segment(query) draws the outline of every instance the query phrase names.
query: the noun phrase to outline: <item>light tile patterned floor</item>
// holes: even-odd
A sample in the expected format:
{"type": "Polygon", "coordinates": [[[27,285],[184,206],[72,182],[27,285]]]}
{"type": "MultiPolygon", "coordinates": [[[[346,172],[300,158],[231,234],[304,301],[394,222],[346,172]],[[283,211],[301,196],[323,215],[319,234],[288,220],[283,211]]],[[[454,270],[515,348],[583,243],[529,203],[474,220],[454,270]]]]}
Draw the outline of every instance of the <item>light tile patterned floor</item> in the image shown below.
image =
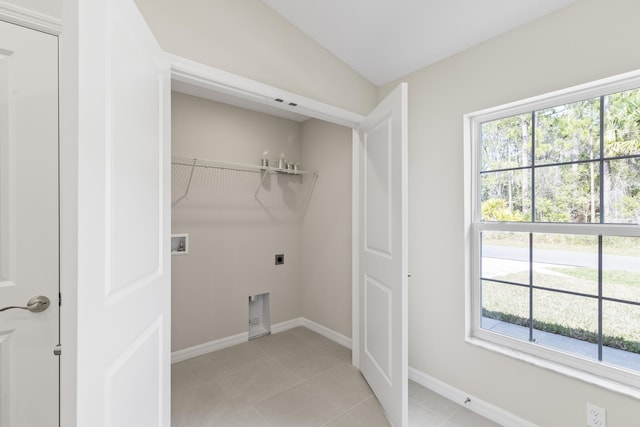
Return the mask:
{"type": "MultiPolygon", "coordinates": [[[[306,328],[299,327],[280,333],[264,337],[172,365],[172,427],[198,427],[227,426],[258,427],[275,426],[279,427],[294,426],[368,427],[389,426],[378,402],[359,372],[351,366],[351,351],[306,328]]],[[[424,427],[440,426],[445,427],[489,427],[498,425],[410,381],[409,388],[409,425],[424,427]]]]}

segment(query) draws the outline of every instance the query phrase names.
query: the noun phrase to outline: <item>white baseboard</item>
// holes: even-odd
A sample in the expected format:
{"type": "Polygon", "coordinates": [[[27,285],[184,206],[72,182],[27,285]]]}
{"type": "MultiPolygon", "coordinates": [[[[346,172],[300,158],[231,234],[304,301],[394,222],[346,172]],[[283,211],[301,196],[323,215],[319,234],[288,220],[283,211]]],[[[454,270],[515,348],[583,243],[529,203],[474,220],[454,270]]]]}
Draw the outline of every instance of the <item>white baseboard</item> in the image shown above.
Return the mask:
{"type": "Polygon", "coordinates": [[[248,341],[248,332],[235,335],[216,340],[191,347],[176,351],[171,353],[171,364],[200,356],[218,350],[248,341]]]}
{"type": "Polygon", "coordinates": [[[303,322],[303,318],[300,317],[283,322],[277,324],[271,325],[271,333],[274,334],[282,332],[300,326],[302,326],[303,322]]]}
{"type": "MultiPolygon", "coordinates": [[[[171,363],[175,363],[199,356],[248,341],[248,332],[245,332],[198,345],[184,349],[176,351],[171,354],[171,363]]],[[[276,334],[300,326],[304,326],[323,336],[336,342],[350,349],[351,347],[351,339],[319,324],[304,318],[300,317],[276,324],[271,326],[271,333],[276,334]]]]}
{"type": "Polygon", "coordinates": [[[335,331],[317,323],[305,318],[302,318],[302,326],[303,326],[333,341],[349,349],[352,349],[352,342],[351,338],[349,338],[335,331]]]}
{"type": "Polygon", "coordinates": [[[439,394],[448,399],[453,401],[478,414],[503,426],[516,427],[537,427],[537,425],[532,423],[489,403],[472,396],[465,392],[432,377],[414,368],[409,367],[409,379],[439,394]]]}

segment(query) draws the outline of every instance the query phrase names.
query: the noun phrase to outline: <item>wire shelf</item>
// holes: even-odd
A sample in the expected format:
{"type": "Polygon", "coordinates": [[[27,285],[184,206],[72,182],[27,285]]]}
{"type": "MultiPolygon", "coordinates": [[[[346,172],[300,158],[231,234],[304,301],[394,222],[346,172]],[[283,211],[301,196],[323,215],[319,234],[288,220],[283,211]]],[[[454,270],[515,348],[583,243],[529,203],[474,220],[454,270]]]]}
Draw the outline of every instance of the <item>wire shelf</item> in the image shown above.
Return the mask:
{"type": "Polygon", "coordinates": [[[240,206],[251,207],[251,201],[257,202],[259,206],[266,210],[279,209],[277,204],[282,204],[283,200],[288,204],[288,208],[297,211],[302,219],[306,211],[319,173],[301,170],[281,169],[250,164],[181,157],[172,157],[172,207],[191,196],[201,204],[208,204],[219,208],[240,206]],[[274,189],[270,176],[278,175],[278,181],[274,189]],[[277,191],[287,191],[287,198],[283,193],[278,200],[277,191]],[[291,194],[298,194],[292,200],[291,194]]]}

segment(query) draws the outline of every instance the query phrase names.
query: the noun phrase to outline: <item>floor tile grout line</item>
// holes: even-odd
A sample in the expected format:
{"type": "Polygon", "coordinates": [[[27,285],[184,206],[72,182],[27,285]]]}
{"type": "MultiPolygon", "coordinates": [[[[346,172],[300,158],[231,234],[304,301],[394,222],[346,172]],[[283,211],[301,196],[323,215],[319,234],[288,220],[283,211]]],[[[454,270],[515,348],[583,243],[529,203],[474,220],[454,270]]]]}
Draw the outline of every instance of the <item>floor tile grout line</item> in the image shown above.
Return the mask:
{"type": "Polygon", "coordinates": [[[290,372],[298,378],[301,383],[305,383],[305,379],[304,379],[294,371],[278,360],[276,360],[277,364],[278,362],[282,367],[290,372]]]}
{"type": "MultiPolygon", "coordinates": [[[[217,381],[243,371],[244,370],[254,368],[272,361],[280,362],[280,359],[289,355],[297,353],[295,349],[278,355],[271,354],[264,350],[257,342],[260,338],[255,341],[248,341],[237,345],[249,344],[254,347],[264,355],[268,359],[253,363],[249,363],[248,366],[228,372],[215,377],[210,381],[217,381]]],[[[304,338],[297,334],[293,333],[291,334],[297,339],[312,347],[317,348],[330,355],[338,359],[340,358],[314,344],[316,340],[304,338]]],[[[281,363],[280,364],[295,374],[301,381],[306,381],[325,372],[326,370],[319,373],[307,379],[302,378],[290,369],[289,369],[281,363]]],[[[205,360],[210,361],[215,357],[213,355],[218,351],[197,357],[205,356],[205,360]]],[[[182,392],[196,388],[209,381],[203,383],[190,386],[180,391],[182,392]]],[[[347,362],[341,362],[340,364],[328,369],[333,369],[347,362]]],[[[224,351],[225,349],[235,347],[233,346],[218,350],[219,351],[224,351]]]]}
{"type": "Polygon", "coordinates": [[[330,371],[338,368],[350,362],[341,362],[339,364],[324,370],[324,371],[318,373],[307,379],[306,381],[310,381],[321,375],[325,374],[330,371]]]}
{"type": "Polygon", "coordinates": [[[254,403],[250,403],[250,405],[254,410],[261,420],[265,422],[268,426],[270,424],[269,422],[263,415],[259,410],[254,403]]]}
{"type": "Polygon", "coordinates": [[[453,411],[450,414],[446,415],[438,411],[437,411],[421,402],[414,399],[409,398],[409,401],[419,406],[423,409],[425,409],[443,418],[444,420],[440,426],[444,425],[447,421],[451,419],[455,414],[464,408],[457,404],[453,411]]]}
{"type": "MultiPolygon", "coordinates": [[[[295,350],[288,351],[278,356],[273,355],[268,353],[256,342],[256,346],[264,353],[273,359],[261,363],[264,364],[271,362],[277,363],[283,368],[291,373],[298,379],[298,383],[292,385],[280,391],[270,395],[255,403],[260,403],[266,400],[276,396],[289,390],[301,384],[306,384],[306,380],[299,375],[295,372],[283,364],[279,359],[287,355],[294,354],[295,350]]],[[[294,336],[302,341],[306,341],[295,334],[294,336]]],[[[253,366],[253,367],[261,365],[261,364],[258,364],[253,366]]],[[[242,370],[237,371],[242,373],[242,370]]]]}
{"type": "MultiPolygon", "coordinates": [[[[331,366],[317,373],[306,379],[303,378],[303,380],[307,380],[324,373],[327,371],[337,367],[341,365],[348,362],[343,361],[338,357],[322,349],[316,349],[323,353],[327,356],[337,361],[337,365],[331,366]]],[[[286,353],[278,357],[277,360],[281,362],[288,357],[299,354],[295,351],[288,353],[286,353]]]]}
{"type": "Polygon", "coordinates": [[[297,383],[289,386],[272,394],[268,395],[262,399],[258,401],[252,403],[258,404],[262,403],[269,399],[273,398],[290,390],[300,385],[304,384],[303,382],[299,382],[297,383]]]}
{"type": "MultiPolygon", "coordinates": [[[[273,343],[268,346],[274,353],[268,353],[259,345],[251,343],[251,349],[255,352],[257,357],[253,359],[247,355],[242,354],[240,364],[244,364],[246,359],[251,360],[245,365],[229,364],[233,369],[226,371],[224,365],[219,371],[215,368],[211,368],[214,374],[198,386],[192,386],[180,391],[188,392],[205,385],[215,383],[226,395],[226,391],[220,383],[227,377],[240,373],[246,370],[254,370],[259,367],[263,367],[270,363],[288,377],[287,381],[277,385],[286,385],[284,388],[268,396],[260,396],[260,400],[253,401],[243,400],[244,410],[238,409],[233,411],[238,416],[244,416],[247,410],[254,410],[255,417],[266,424],[271,425],[262,413],[258,410],[258,406],[263,402],[285,393],[298,386],[308,387],[312,393],[332,403],[340,412],[331,419],[323,422],[322,426],[326,426],[343,416],[348,417],[348,421],[363,427],[365,423],[350,413],[376,396],[369,390],[370,394],[344,409],[338,401],[342,402],[337,395],[322,392],[322,382],[318,383],[319,388],[315,388],[311,384],[315,379],[332,371],[352,365],[350,359],[346,360],[343,354],[325,349],[320,336],[317,340],[312,336],[307,336],[303,333],[297,333],[293,332],[283,341],[273,343]],[[300,370],[297,360],[289,366],[282,360],[303,350],[303,348],[313,348],[329,355],[336,359],[336,365],[327,367],[307,378],[302,377],[322,365],[315,364],[311,369],[304,368],[300,370]],[[283,353],[278,354],[282,349],[287,349],[283,353]],[[299,369],[301,374],[296,373],[295,369],[299,369]],[[286,384],[290,381],[295,382],[294,384],[286,384]]],[[[427,405],[432,401],[426,396],[422,401],[409,397],[410,402],[440,417],[443,421],[438,426],[445,426],[467,408],[459,404],[451,407],[451,411],[445,411],[441,412],[427,405]]],[[[199,367],[197,363],[191,368],[184,371],[191,374],[195,378],[208,376],[202,370],[210,369],[206,363],[199,367]]],[[[228,355],[213,363],[229,363],[228,355]]],[[[211,355],[205,359],[209,361],[216,358],[211,355]]],[[[324,412],[324,416],[336,414],[332,411],[330,413],[324,412]]]]}
{"type": "MultiPolygon", "coordinates": [[[[363,426],[360,422],[347,413],[372,397],[372,394],[348,408],[344,409],[335,401],[316,390],[309,382],[315,378],[332,370],[347,364],[347,361],[343,361],[334,366],[328,368],[306,379],[304,379],[288,367],[280,360],[288,356],[296,353],[296,350],[292,350],[277,356],[273,356],[275,361],[279,363],[281,366],[290,371],[300,379],[301,383],[293,385],[258,402],[255,403],[258,404],[286,392],[299,385],[303,384],[310,388],[315,393],[327,400],[341,410],[341,412],[334,419],[336,419],[344,414],[348,416],[360,425],[363,426]]],[[[340,358],[314,344],[313,342],[302,339],[301,340],[305,341],[305,344],[317,349],[339,360],[340,358]]],[[[264,419],[258,408],[254,406],[257,413],[264,419]]],[[[330,423],[333,419],[332,419],[323,425],[330,423]]]]}
{"type": "MultiPolygon", "coordinates": [[[[264,416],[256,405],[257,405],[286,392],[298,386],[303,385],[308,386],[314,393],[315,391],[310,385],[303,381],[303,382],[293,385],[258,402],[250,403],[250,404],[258,414],[262,420],[269,424],[271,423],[267,420],[264,416]]],[[[342,411],[339,415],[334,418],[326,423],[321,425],[325,425],[329,423],[333,420],[337,418],[344,413],[345,415],[347,411],[343,409],[330,399],[325,396],[321,395],[319,396],[323,398],[334,405],[342,411]]]]}
{"type": "MultiPolygon", "coordinates": [[[[364,399],[360,401],[359,401],[351,406],[347,407],[349,408],[344,408],[344,412],[348,412],[354,409],[362,404],[371,397],[373,396],[371,395],[369,396],[368,396],[364,399]]],[[[336,405],[340,408],[343,409],[338,403],[327,397],[327,399],[336,405]]]]}
{"type": "MultiPolygon", "coordinates": [[[[247,366],[229,371],[224,373],[220,375],[216,375],[208,381],[204,381],[201,383],[196,382],[196,383],[185,388],[179,391],[179,393],[187,392],[203,386],[208,383],[214,382],[218,385],[219,380],[223,379],[243,371],[247,369],[252,369],[275,360],[273,357],[265,352],[257,346],[256,346],[268,359],[253,363],[249,363],[247,366]]],[[[199,357],[207,356],[204,360],[212,362],[214,357],[213,354],[217,352],[213,352],[206,355],[198,356],[199,357]]],[[[188,359],[179,363],[184,363],[194,359],[188,359]]],[[[223,351],[228,348],[232,348],[231,346],[217,351],[223,351]]],[[[197,367],[202,369],[202,366],[197,367]]],[[[192,369],[196,369],[193,366],[192,369]]]]}
{"type": "Polygon", "coordinates": [[[321,427],[329,424],[339,418],[347,412],[344,411],[342,412],[326,422],[322,424],[321,423],[321,427]]]}
{"type": "MultiPolygon", "coordinates": [[[[338,401],[337,402],[332,398],[317,390],[310,382],[311,381],[321,375],[325,374],[342,366],[349,362],[344,362],[334,367],[329,368],[321,372],[306,380],[305,383],[313,390],[318,392],[318,394],[337,406],[342,410],[343,408],[338,401]]],[[[368,396],[359,401],[347,408],[344,408],[344,411],[346,413],[360,405],[369,399],[374,396],[372,391],[368,396]]]]}
{"type": "Polygon", "coordinates": [[[320,427],[323,427],[328,425],[342,416],[347,416],[357,423],[360,427],[367,427],[348,413],[348,410],[346,410],[341,413],[332,419],[321,425],[320,427]]]}
{"type": "MultiPolygon", "coordinates": [[[[348,408],[345,409],[345,413],[346,412],[350,411],[361,405],[375,395],[371,394],[360,401],[359,401],[353,405],[348,408]]],[[[330,398],[329,400],[331,400],[330,398]]]]}
{"type": "Polygon", "coordinates": [[[441,425],[442,426],[443,426],[450,420],[460,411],[464,408],[461,407],[459,407],[455,409],[455,411],[446,418],[441,425]]]}

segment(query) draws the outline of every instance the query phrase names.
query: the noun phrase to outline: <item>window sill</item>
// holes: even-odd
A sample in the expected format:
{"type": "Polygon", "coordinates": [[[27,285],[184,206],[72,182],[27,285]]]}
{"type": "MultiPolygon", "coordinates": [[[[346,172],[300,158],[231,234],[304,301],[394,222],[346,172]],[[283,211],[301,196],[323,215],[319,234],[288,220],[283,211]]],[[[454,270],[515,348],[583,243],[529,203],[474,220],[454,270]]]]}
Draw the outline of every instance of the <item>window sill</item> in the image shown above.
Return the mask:
{"type": "MultiPolygon", "coordinates": [[[[492,340],[478,336],[468,335],[465,340],[468,343],[508,357],[516,359],[540,368],[546,369],[567,377],[579,380],[592,385],[617,393],[640,400],[640,388],[578,368],[553,360],[552,358],[559,359],[574,360],[578,358],[535,345],[536,352],[544,356],[536,355],[521,350],[516,347],[529,346],[531,344],[520,342],[511,338],[483,330],[476,333],[480,335],[485,335],[492,340]],[[499,343],[493,341],[505,341],[499,343]]],[[[614,370],[627,376],[628,372],[620,369],[604,367],[608,370],[614,370]]],[[[640,377],[637,373],[629,373],[635,377],[640,377]]],[[[585,365],[592,362],[585,361],[585,365]]]]}

